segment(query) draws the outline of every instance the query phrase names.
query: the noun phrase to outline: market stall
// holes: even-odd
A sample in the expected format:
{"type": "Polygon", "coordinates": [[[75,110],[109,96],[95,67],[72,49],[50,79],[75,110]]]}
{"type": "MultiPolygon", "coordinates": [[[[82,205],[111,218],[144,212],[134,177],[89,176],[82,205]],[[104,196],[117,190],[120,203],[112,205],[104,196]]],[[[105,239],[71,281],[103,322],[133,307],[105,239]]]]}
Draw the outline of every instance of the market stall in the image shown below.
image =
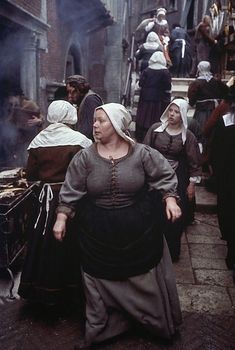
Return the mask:
{"type": "Polygon", "coordinates": [[[35,208],[36,202],[36,189],[38,188],[39,182],[27,182],[23,169],[19,168],[14,168],[16,169],[0,170],[0,269],[5,269],[9,274],[11,279],[10,298],[13,298],[12,291],[14,287],[14,277],[12,271],[12,265],[19,255],[23,253],[27,240],[27,225],[28,221],[27,219],[35,208]]]}

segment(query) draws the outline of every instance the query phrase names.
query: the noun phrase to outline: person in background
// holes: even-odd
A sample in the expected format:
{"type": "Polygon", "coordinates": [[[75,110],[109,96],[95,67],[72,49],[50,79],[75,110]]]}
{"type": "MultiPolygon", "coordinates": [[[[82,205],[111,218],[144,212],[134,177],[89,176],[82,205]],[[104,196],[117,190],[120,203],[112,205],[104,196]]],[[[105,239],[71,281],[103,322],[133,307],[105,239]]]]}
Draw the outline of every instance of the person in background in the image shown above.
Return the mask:
{"type": "Polygon", "coordinates": [[[158,8],[155,16],[152,21],[151,21],[145,26],[145,30],[146,32],[153,31],[157,33],[162,43],[163,47],[163,51],[166,58],[167,64],[169,68],[172,64],[169,54],[169,50],[168,46],[170,38],[170,33],[168,21],[166,20],[166,16],[167,10],[164,8],[158,8]]]}
{"type": "Polygon", "coordinates": [[[13,152],[14,154],[14,166],[18,166],[25,167],[27,162],[28,153],[27,152],[27,148],[29,144],[32,140],[43,128],[44,118],[40,112],[39,106],[32,100],[27,98],[23,93],[21,89],[16,88],[9,93],[8,102],[9,109],[8,110],[8,115],[6,119],[9,127],[10,126],[15,129],[16,134],[14,148],[13,152]]]}
{"type": "Polygon", "coordinates": [[[0,167],[3,168],[10,168],[15,166],[15,145],[17,141],[17,130],[15,126],[11,123],[8,120],[8,116],[11,109],[9,105],[8,96],[6,91],[5,93],[2,97],[1,95],[0,106],[0,167]]]}
{"type": "Polygon", "coordinates": [[[204,128],[203,132],[206,137],[209,138],[211,137],[213,133],[214,127],[219,119],[229,111],[230,109],[231,104],[235,98],[235,76],[232,76],[226,84],[228,87],[227,94],[217,107],[213,110],[204,127],[204,128]]]}
{"type": "Polygon", "coordinates": [[[178,24],[175,24],[171,27],[173,28],[170,35],[169,48],[169,52],[172,64],[170,68],[170,72],[172,73],[173,77],[189,77],[190,72],[192,63],[192,59],[190,43],[190,38],[186,30],[178,24]]]}
{"type": "Polygon", "coordinates": [[[57,88],[54,93],[54,100],[66,100],[67,102],[68,98],[68,95],[66,85],[62,86],[57,87],[57,88]]]}
{"type": "Polygon", "coordinates": [[[216,108],[212,112],[205,125],[203,132],[203,134],[206,140],[206,148],[204,153],[204,157],[209,167],[210,175],[206,181],[205,185],[206,185],[207,190],[212,192],[216,192],[216,182],[215,175],[213,172],[211,165],[211,145],[213,141],[214,133],[217,122],[226,114],[230,111],[231,105],[235,99],[235,91],[234,76],[232,76],[227,83],[228,88],[228,93],[216,108]]]}
{"type": "Polygon", "coordinates": [[[166,221],[166,224],[164,228],[164,234],[167,241],[171,256],[173,262],[178,261],[180,254],[181,236],[187,223],[188,216],[189,202],[193,201],[195,197],[195,184],[200,182],[201,178],[200,153],[196,137],[194,135],[187,127],[187,120],[188,102],[183,99],[174,99],[169,105],[161,116],[160,123],[156,123],[152,125],[145,136],[144,143],[157,150],[167,159],[172,168],[176,172],[178,180],[178,193],[180,197],[180,206],[181,204],[182,215],[180,219],[173,223],[166,221]]]}
{"type": "Polygon", "coordinates": [[[206,148],[206,140],[203,134],[204,127],[208,119],[212,112],[218,104],[227,94],[228,88],[221,80],[215,79],[210,69],[210,63],[207,61],[201,61],[198,65],[198,75],[196,79],[192,82],[189,85],[188,91],[187,95],[189,100],[189,103],[192,107],[195,106],[195,110],[193,118],[196,119],[199,125],[202,136],[201,140],[203,151],[203,156],[205,155],[204,151],[206,148]]]}
{"type": "Polygon", "coordinates": [[[62,100],[52,101],[48,108],[47,120],[50,124],[33,139],[28,148],[29,155],[26,170],[26,176],[29,181],[40,181],[39,197],[38,195],[39,204],[34,216],[30,218],[27,251],[20,282],[18,292],[21,297],[30,301],[38,302],[47,305],[53,305],[68,301],[79,297],[81,285],[79,270],[79,256],[76,243],[77,241],[76,234],[73,230],[73,225],[71,222],[68,228],[68,234],[62,245],[58,243],[54,237],[52,230],[56,218],[55,210],[57,206],[59,191],[64,179],[67,168],[72,158],[78,151],[91,145],[92,141],[79,132],[72,130],[71,126],[77,123],[77,110],[68,102],[62,100]]]}
{"type": "Polygon", "coordinates": [[[213,37],[212,32],[211,20],[210,16],[206,15],[202,18],[202,20],[198,25],[196,28],[195,33],[194,39],[196,44],[196,60],[197,64],[202,61],[210,61],[210,55],[213,45],[217,44],[217,40],[213,37]]]}
{"type": "Polygon", "coordinates": [[[140,89],[140,96],[137,110],[136,121],[136,130],[135,137],[138,142],[142,142],[147,131],[151,125],[160,120],[161,115],[170,101],[171,95],[171,76],[167,67],[165,56],[162,52],[158,51],[151,56],[149,61],[149,65],[142,73],[140,77],[139,83],[140,89]]]}
{"type": "Polygon", "coordinates": [[[227,242],[227,249],[226,264],[228,268],[233,271],[233,280],[235,284],[235,237],[234,233],[235,221],[235,188],[234,184],[235,174],[235,99],[234,90],[227,96],[227,100],[230,100],[228,111],[223,116],[217,120],[215,127],[214,125],[213,137],[211,141],[211,161],[213,172],[215,176],[215,182],[217,197],[217,213],[220,231],[221,231],[222,239],[227,242]]]}
{"type": "Polygon", "coordinates": [[[90,85],[87,81],[86,78],[80,75],[74,75],[66,78],[66,85],[68,96],[68,101],[77,107],[78,115],[78,121],[76,125],[76,129],[88,137],[88,138],[93,139],[93,122],[94,112],[95,108],[103,104],[101,97],[96,93],[92,91],[90,85]]]}
{"type": "Polygon", "coordinates": [[[157,51],[162,51],[163,53],[163,46],[158,36],[155,32],[151,32],[147,35],[146,42],[139,47],[135,54],[136,59],[141,61],[140,69],[140,73],[142,73],[144,69],[148,67],[148,62],[152,54],[157,51]]]}
{"type": "Polygon", "coordinates": [[[73,159],[67,171],[65,181],[60,192],[60,201],[57,211],[57,220],[54,227],[54,235],[61,243],[66,237],[66,225],[76,212],[77,202],[80,215],[77,230],[80,243],[82,272],[86,299],[86,319],[85,342],[74,348],[86,348],[92,344],[104,341],[128,330],[135,322],[156,336],[171,339],[181,321],[181,313],[171,261],[167,247],[163,238],[161,224],[162,213],[164,209],[169,220],[174,221],[180,217],[181,211],[177,204],[177,178],[166,159],[157,151],[148,146],[136,143],[128,135],[128,127],[133,119],[123,105],[116,103],[109,103],[96,108],[93,125],[95,142],[92,146],[79,152],[73,159]],[[161,192],[162,198],[158,202],[156,194],[157,190],[161,192]]]}

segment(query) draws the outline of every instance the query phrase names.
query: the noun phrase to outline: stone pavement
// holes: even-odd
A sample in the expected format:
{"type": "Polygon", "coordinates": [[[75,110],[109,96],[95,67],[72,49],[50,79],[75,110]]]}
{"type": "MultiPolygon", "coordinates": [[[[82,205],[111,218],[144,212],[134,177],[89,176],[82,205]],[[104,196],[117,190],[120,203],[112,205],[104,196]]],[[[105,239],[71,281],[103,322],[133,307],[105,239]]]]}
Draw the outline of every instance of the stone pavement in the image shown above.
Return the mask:
{"type": "MultiPolygon", "coordinates": [[[[144,350],[148,349],[163,350],[235,350],[235,286],[232,279],[231,271],[227,270],[225,263],[226,247],[225,242],[220,237],[215,209],[216,199],[215,195],[206,191],[203,186],[198,186],[196,194],[197,210],[194,223],[188,227],[182,239],[182,250],[179,262],[174,264],[177,284],[183,315],[183,323],[179,330],[179,333],[172,342],[166,342],[159,339],[153,339],[139,330],[131,332],[99,346],[98,349],[107,350],[144,350]]],[[[11,300],[6,297],[9,291],[9,279],[7,275],[0,274],[0,350],[35,350],[40,349],[55,350],[72,350],[74,345],[82,336],[82,322],[78,315],[78,310],[73,307],[61,309],[48,309],[29,305],[17,297],[17,288],[20,272],[15,274],[16,281],[13,293],[17,299],[11,300]]]]}

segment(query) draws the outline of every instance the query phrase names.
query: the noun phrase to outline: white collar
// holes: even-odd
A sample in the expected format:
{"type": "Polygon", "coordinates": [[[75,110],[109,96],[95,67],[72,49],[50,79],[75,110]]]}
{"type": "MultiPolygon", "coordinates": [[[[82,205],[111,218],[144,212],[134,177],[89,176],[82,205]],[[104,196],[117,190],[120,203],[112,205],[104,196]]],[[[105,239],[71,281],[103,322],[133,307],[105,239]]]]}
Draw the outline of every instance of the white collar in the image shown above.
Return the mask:
{"type": "Polygon", "coordinates": [[[61,146],[70,145],[79,145],[84,148],[89,147],[93,142],[80,132],[72,130],[69,126],[61,123],[54,123],[49,125],[46,129],[43,130],[33,139],[28,148],[28,150],[32,148],[45,147],[61,146]]]}

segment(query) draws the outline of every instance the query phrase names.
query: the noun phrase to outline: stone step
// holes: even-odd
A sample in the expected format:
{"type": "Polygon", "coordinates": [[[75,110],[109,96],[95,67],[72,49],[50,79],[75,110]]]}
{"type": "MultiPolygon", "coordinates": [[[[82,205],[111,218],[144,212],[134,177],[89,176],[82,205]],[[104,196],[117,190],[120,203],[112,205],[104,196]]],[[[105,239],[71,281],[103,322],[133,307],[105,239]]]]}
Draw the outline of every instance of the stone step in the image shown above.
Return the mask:
{"type": "Polygon", "coordinates": [[[172,84],[177,85],[182,85],[187,86],[196,79],[192,78],[172,78],[172,84]]]}
{"type": "Polygon", "coordinates": [[[176,91],[183,92],[187,94],[188,90],[188,86],[186,85],[177,84],[176,86],[176,84],[172,84],[172,91],[176,91]]]}
{"type": "Polygon", "coordinates": [[[201,185],[196,185],[196,189],[195,193],[196,197],[196,210],[197,212],[206,213],[216,213],[217,211],[217,195],[214,193],[210,192],[206,190],[205,186],[201,185]]]}

